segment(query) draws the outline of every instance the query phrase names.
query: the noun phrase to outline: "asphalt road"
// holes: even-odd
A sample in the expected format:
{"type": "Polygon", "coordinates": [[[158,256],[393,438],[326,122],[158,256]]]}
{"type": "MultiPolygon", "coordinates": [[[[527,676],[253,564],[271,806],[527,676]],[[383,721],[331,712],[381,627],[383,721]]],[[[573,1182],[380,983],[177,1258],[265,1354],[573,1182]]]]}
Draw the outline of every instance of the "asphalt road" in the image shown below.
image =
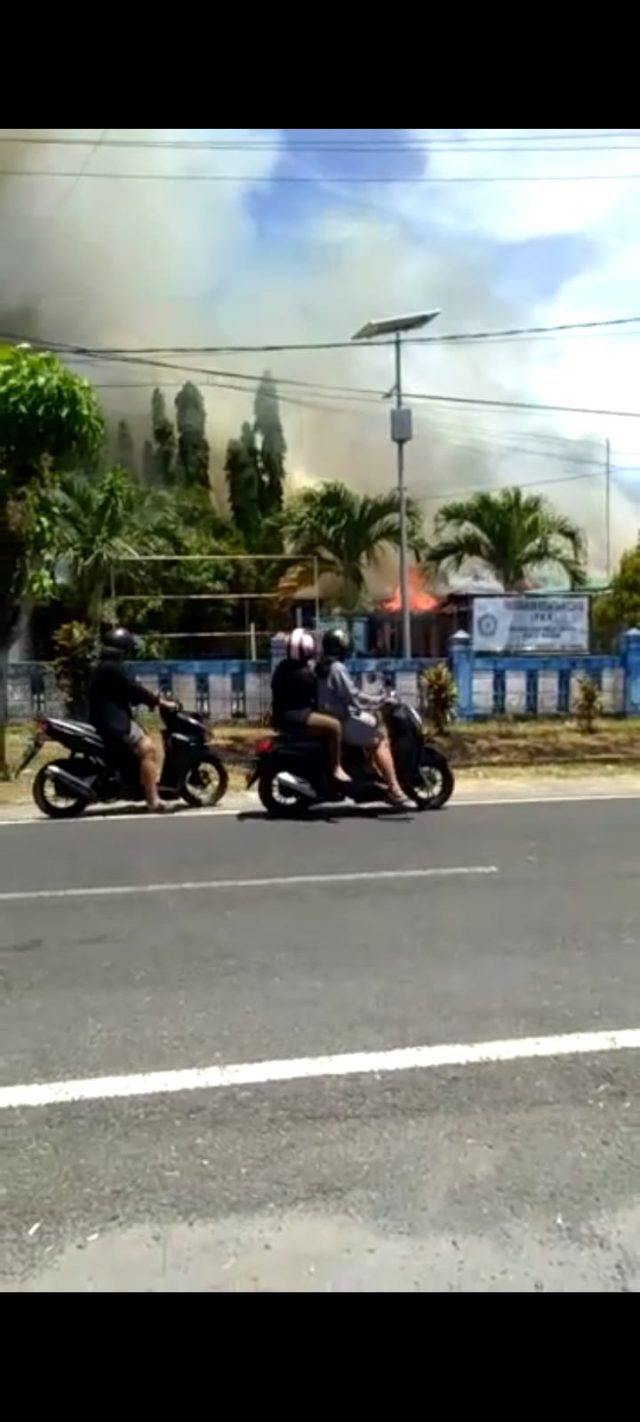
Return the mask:
{"type": "Polygon", "coordinates": [[[3,1089],[105,1077],[126,1084],[100,1086],[96,1099],[0,1109],[0,1287],[7,1290],[572,1290],[637,1291],[640,1287],[640,1051],[582,1048],[579,1054],[424,1067],[349,1069],[346,1075],[274,1080],[273,1062],[444,1044],[468,1044],[640,1028],[640,890],[637,872],[637,801],[471,806],[433,816],[352,815],[293,824],[270,824],[262,816],[108,820],[91,823],[0,825],[0,1106],[3,1089]],[[233,1064],[267,1063],[264,1083],[142,1093],[130,1076],[233,1064]]]}

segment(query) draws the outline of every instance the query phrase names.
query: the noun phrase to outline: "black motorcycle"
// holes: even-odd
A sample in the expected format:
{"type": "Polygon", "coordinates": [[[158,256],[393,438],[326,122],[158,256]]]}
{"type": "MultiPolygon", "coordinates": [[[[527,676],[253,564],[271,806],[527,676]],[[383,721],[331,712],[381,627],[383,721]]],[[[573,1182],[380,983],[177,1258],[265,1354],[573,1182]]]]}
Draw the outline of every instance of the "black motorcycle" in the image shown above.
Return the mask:
{"type": "MultiPolygon", "coordinates": [[[[133,754],[125,750],[115,755],[109,751],[94,727],[88,724],[48,718],[37,723],[37,731],[19,768],[23,771],[48,740],[56,741],[70,752],[69,756],[46,763],[36,774],[33,785],[33,798],[39,810],[53,820],[77,817],[90,805],[123,801],[141,801],[144,797],[139,777],[139,763],[133,754]]],[[[180,705],[174,709],[160,708],[163,730],[164,757],[158,789],[162,798],[183,800],[192,807],[212,807],[221,801],[228,787],[228,775],[224,765],[208,743],[206,727],[197,715],[185,713],[180,705]]]]}
{"type": "MultiPolygon", "coordinates": [[[[362,748],[344,746],[343,763],[352,783],[342,789],[329,773],[326,745],[320,740],[295,731],[282,733],[259,744],[247,781],[248,789],[257,784],[261,804],[272,815],[283,816],[300,814],[321,803],[350,800],[358,804],[370,804],[389,800],[388,792],[362,748]]],[[[444,754],[424,739],[420,717],[413,708],[390,697],[382,705],[381,714],[388,733],[398,777],[403,790],[419,811],[441,809],[447,802],[454,791],[454,777],[444,754]]]]}

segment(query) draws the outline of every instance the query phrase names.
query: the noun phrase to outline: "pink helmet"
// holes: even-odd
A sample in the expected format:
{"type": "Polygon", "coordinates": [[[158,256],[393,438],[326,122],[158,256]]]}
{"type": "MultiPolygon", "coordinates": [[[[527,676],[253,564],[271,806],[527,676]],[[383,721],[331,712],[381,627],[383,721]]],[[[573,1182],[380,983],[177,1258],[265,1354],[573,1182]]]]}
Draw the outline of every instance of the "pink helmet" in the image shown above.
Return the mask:
{"type": "Polygon", "coordinates": [[[316,644],[314,636],[306,629],[298,627],[287,638],[287,657],[304,662],[311,660],[316,654],[316,644]]]}

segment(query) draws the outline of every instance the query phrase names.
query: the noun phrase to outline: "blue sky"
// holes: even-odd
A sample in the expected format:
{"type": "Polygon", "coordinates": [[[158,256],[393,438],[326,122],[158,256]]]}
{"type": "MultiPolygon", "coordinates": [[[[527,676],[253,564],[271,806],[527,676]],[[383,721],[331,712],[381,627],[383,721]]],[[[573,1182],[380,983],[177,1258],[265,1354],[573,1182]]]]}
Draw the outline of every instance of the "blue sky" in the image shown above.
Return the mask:
{"type": "MultiPolygon", "coordinates": [[[[321,214],[326,206],[327,185],[332,177],[346,178],[385,177],[417,179],[425,172],[425,156],[403,129],[367,129],[293,128],[281,130],[282,148],[272,173],[273,182],[253,191],[248,202],[260,237],[266,244],[309,240],[314,215],[321,214]],[[330,149],[336,144],[354,144],[354,151],[330,149]],[[302,184],[283,182],[283,178],[310,179],[302,184]],[[380,144],[380,151],[366,151],[367,145],[380,144]],[[299,147],[313,143],[324,144],[326,148],[299,147]],[[385,152],[383,146],[393,144],[393,150],[385,152]]],[[[594,246],[588,235],[570,230],[495,243],[496,281],[509,299],[529,301],[551,298],[568,278],[589,266],[594,246]]],[[[348,209],[367,207],[368,185],[349,187],[346,183],[342,194],[333,186],[334,201],[348,209]]],[[[420,227],[422,237],[428,241],[430,228],[428,218],[420,227]]],[[[387,189],[389,203],[393,202],[393,185],[387,189]]]]}

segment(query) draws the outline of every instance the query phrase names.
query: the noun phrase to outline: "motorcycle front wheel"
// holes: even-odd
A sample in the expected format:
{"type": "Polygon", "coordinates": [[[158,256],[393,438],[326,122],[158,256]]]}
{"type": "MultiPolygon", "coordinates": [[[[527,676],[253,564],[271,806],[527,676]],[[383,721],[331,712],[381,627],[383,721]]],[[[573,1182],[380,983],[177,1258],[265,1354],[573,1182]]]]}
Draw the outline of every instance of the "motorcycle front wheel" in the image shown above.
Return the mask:
{"type": "Polygon", "coordinates": [[[185,776],[180,791],[183,800],[193,808],[211,808],[220,803],[226,793],[228,786],[228,773],[221,760],[212,752],[206,752],[198,764],[190,767],[185,776]]]}
{"type": "Polygon", "coordinates": [[[441,809],[451,797],[455,786],[454,776],[445,756],[434,747],[425,745],[421,751],[418,772],[413,784],[405,787],[420,811],[441,809]]]}
{"type": "Polygon", "coordinates": [[[75,797],[69,792],[62,793],[56,786],[54,781],[49,772],[49,768],[46,764],[38,772],[34,780],[32,790],[34,802],[41,813],[52,819],[68,819],[80,816],[86,807],[86,800],[81,797],[75,797]]]}

